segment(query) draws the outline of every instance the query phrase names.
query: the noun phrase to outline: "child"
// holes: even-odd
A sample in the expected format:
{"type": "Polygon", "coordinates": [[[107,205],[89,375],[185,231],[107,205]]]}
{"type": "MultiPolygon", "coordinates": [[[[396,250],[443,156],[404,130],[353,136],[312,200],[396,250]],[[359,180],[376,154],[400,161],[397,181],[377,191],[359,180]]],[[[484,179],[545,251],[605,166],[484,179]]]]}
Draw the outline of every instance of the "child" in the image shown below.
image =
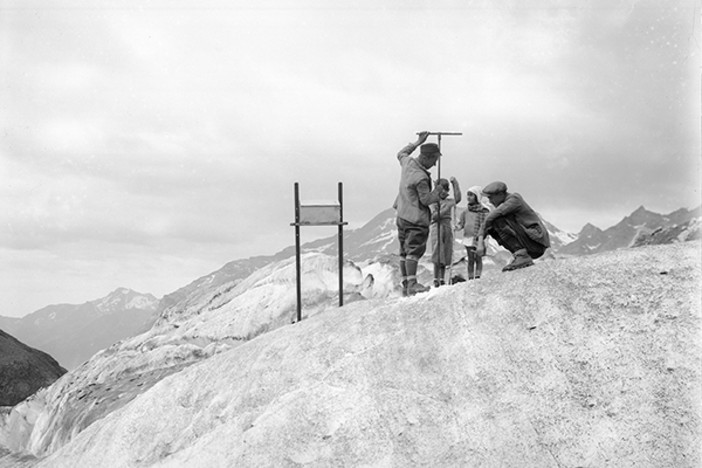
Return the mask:
{"type": "MultiPolygon", "coordinates": [[[[434,286],[438,287],[445,284],[445,275],[446,265],[451,265],[452,260],[454,237],[453,227],[455,214],[455,207],[461,200],[461,191],[457,180],[453,177],[450,178],[453,189],[454,198],[446,198],[442,200],[437,204],[431,204],[432,223],[431,228],[432,256],[432,262],[434,266],[434,286]],[[440,231],[441,237],[441,246],[439,246],[439,240],[438,231],[440,231]]],[[[436,181],[437,185],[441,185],[448,193],[449,187],[449,181],[443,178],[436,181]]]]}
{"type": "Polygon", "coordinates": [[[464,229],[464,243],[467,253],[467,271],[469,280],[480,278],[482,271],[482,257],[476,254],[477,240],[477,236],[481,225],[490,209],[489,205],[481,196],[482,187],[478,186],[472,186],[467,193],[468,208],[462,212],[457,226],[457,230],[464,229]]]}

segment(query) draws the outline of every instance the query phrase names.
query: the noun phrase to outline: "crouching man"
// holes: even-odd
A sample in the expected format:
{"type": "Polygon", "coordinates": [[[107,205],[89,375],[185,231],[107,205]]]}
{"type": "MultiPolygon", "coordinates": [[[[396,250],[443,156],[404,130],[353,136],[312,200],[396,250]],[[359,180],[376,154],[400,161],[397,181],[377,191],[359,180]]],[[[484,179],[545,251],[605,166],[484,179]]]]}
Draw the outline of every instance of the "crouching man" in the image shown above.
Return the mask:
{"type": "Polygon", "coordinates": [[[495,239],[498,244],[510,251],[513,255],[513,260],[501,270],[509,271],[527,267],[533,265],[532,259],[540,258],[550,246],[549,234],[537,214],[518,193],[508,193],[506,183],[497,181],[489,184],[483,188],[483,193],[495,207],[486,217],[478,233],[477,255],[482,256],[485,252],[484,237],[490,235],[495,239]]]}

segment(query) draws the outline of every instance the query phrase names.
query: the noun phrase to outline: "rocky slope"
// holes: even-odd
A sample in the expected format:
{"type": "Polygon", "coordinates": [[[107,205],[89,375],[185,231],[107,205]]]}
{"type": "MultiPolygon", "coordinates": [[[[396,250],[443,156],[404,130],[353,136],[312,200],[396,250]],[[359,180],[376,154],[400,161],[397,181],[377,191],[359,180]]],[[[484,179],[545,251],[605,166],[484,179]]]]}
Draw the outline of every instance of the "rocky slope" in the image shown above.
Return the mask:
{"type": "Polygon", "coordinates": [[[701,223],[699,217],[685,222],[667,227],[660,227],[650,232],[645,232],[638,235],[634,241],[633,246],[637,247],[645,245],[654,245],[667,244],[677,242],[683,242],[693,240],[698,240],[701,238],[700,227],[701,223]]]}
{"type": "Polygon", "coordinates": [[[52,357],[45,353],[30,347],[21,342],[12,336],[0,329],[0,406],[14,406],[43,387],[47,387],[67,372],[52,357]]]}
{"type": "Polygon", "coordinates": [[[290,325],[291,265],[263,270],[241,284],[217,287],[184,309],[167,314],[152,331],[109,349],[16,409],[0,425],[0,445],[37,454],[37,466],[541,466],[700,466],[701,405],[700,243],[688,243],[627,249],[591,256],[542,262],[531,268],[504,274],[492,270],[481,280],[441,288],[413,298],[375,297],[366,275],[349,264],[348,281],[358,286],[353,295],[370,298],[334,308],[335,275],[313,276],[324,263],[324,256],[306,258],[308,319],[290,325]]]}

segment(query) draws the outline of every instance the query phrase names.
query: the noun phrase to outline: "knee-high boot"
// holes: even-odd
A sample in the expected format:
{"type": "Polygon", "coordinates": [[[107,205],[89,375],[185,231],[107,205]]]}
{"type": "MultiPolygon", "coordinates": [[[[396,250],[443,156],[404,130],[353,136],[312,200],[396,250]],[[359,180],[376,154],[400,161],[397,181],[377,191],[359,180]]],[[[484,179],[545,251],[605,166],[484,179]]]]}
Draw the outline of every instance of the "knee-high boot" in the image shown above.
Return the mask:
{"type": "Polygon", "coordinates": [[[401,285],[402,287],[402,296],[405,297],[409,294],[407,294],[408,288],[408,284],[406,266],[406,259],[401,257],[400,262],[401,285]]]}
{"type": "Polygon", "coordinates": [[[406,259],[407,285],[407,294],[410,296],[419,293],[428,291],[430,289],[425,286],[417,282],[416,272],[417,273],[418,262],[415,260],[406,259]]]}

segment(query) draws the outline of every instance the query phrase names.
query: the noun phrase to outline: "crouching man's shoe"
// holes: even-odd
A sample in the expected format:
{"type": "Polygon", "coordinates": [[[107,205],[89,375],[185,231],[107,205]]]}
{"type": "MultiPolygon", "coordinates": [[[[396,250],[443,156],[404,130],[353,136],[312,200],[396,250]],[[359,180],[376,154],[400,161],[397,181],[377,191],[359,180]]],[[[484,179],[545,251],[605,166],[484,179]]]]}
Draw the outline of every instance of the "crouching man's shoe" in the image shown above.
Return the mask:
{"type": "Polygon", "coordinates": [[[514,257],[512,261],[501,270],[504,271],[510,271],[527,267],[534,265],[532,260],[525,249],[520,249],[514,253],[514,257]]]}

